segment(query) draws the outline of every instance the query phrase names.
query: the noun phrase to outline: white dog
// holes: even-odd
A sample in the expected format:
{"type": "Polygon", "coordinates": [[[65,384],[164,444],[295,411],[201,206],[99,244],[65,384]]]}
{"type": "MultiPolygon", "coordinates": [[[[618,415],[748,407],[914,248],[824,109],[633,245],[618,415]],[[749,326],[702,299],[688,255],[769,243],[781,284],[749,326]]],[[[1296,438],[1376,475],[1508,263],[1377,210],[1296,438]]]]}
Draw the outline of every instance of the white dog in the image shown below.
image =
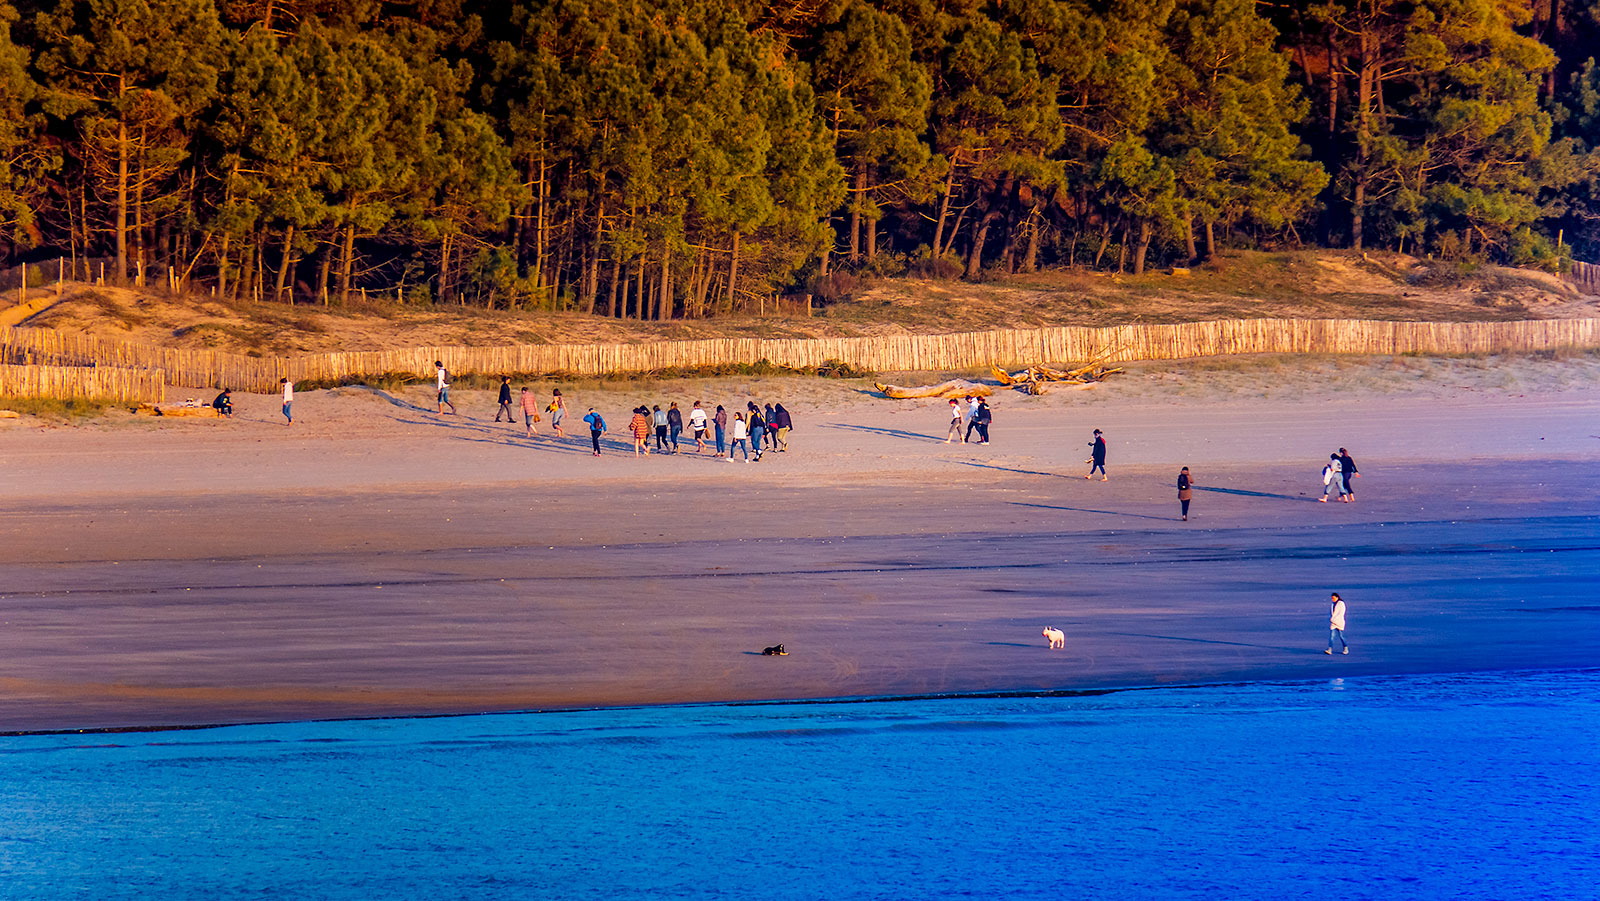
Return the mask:
{"type": "Polygon", "coordinates": [[[1063,631],[1050,627],[1045,627],[1042,633],[1049,641],[1049,647],[1052,649],[1064,649],[1065,636],[1063,631]]]}

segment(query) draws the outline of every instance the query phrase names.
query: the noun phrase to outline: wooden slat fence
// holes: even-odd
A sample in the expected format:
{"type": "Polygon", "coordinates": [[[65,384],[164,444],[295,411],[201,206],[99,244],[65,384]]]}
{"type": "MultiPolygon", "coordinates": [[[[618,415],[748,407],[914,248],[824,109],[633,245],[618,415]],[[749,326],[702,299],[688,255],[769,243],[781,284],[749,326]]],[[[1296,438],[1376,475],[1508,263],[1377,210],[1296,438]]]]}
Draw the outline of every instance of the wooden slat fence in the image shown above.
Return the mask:
{"type": "Polygon", "coordinates": [[[396,350],[310,354],[287,357],[255,357],[214,351],[159,348],[38,329],[0,329],[0,362],[160,369],[174,386],[267,392],[275,389],[279,379],[324,382],[396,374],[431,380],[435,359],[457,374],[563,373],[584,376],[755,363],[763,359],[781,366],[810,369],[835,359],[876,372],[961,370],[990,365],[1011,366],[1104,359],[1108,362],[1182,359],[1220,355],[1326,353],[1368,355],[1526,352],[1567,348],[1600,348],[1600,318],[1448,323],[1333,319],[1323,320],[1247,319],[1174,324],[1138,324],[1107,327],[1053,327],[933,335],[800,339],[731,338],[633,344],[529,345],[502,347],[424,347],[396,350]]]}
{"type": "Polygon", "coordinates": [[[159,370],[104,367],[71,367],[40,365],[0,365],[0,396],[9,397],[69,399],[100,399],[109,401],[162,403],[165,399],[165,374],[159,370]]]}
{"type": "Polygon", "coordinates": [[[1564,279],[1578,287],[1583,293],[1591,295],[1600,295],[1600,265],[1579,261],[1572,261],[1569,271],[1563,274],[1564,279]]]}

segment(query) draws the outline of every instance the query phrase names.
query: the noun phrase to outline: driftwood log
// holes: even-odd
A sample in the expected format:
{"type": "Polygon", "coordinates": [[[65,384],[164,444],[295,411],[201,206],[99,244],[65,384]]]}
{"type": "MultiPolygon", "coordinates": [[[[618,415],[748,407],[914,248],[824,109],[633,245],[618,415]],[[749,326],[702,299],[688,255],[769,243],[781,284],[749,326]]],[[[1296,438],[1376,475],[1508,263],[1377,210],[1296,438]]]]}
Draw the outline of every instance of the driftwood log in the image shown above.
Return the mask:
{"type": "Polygon", "coordinates": [[[989,396],[994,392],[990,386],[979,384],[965,380],[957,379],[931,386],[913,387],[904,387],[874,383],[877,390],[887,397],[898,399],[923,398],[943,398],[967,396],[989,396]]]}

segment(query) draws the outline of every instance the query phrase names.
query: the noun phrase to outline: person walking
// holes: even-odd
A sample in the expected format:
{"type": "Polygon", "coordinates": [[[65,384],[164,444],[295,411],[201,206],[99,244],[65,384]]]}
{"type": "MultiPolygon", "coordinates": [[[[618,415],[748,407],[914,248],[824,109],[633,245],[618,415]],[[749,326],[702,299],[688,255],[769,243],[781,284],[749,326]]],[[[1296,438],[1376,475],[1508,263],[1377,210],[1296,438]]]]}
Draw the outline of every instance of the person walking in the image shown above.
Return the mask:
{"type": "Polygon", "coordinates": [[[1339,451],[1339,459],[1341,467],[1341,478],[1345,494],[1344,501],[1353,502],[1355,498],[1351,479],[1360,475],[1353,459],[1345,448],[1341,447],[1339,451]]]}
{"type": "Polygon", "coordinates": [[[509,376],[502,376],[498,394],[498,408],[494,422],[499,424],[502,413],[506,418],[506,422],[514,424],[514,413],[512,407],[512,394],[509,376]]]}
{"type": "Polygon", "coordinates": [[[594,456],[601,456],[600,440],[606,429],[606,423],[593,407],[590,407],[583,421],[589,426],[594,456]]]}
{"type": "Polygon", "coordinates": [[[671,402],[667,414],[667,420],[669,432],[669,438],[673,454],[677,454],[679,450],[679,440],[684,427],[684,418],[676,402],[671,402]]]}
{"type": "Polygon", "coordinates": [[[990,441],[989,429],[992,419],[992,412],[985,398],[979,397],[977,407],[972,419],[977,427],[980,439],[978,443],[982,445],[988,445],[990,441]]]}
{"type": "Polygon", "coordinates": [[[443,415],[445,406],[450,406],[450,415],[454,415],[458,412],[449,398],[450,374],[441,361],[436,360],[434,364],[436,368],[436,386],[438,406],[438,413],[443,415]]]}
{"type": "Polygon", "coordinates": [[[720,457],[727,449],[725,445],[727,432],[728,416],[723,405],[718,404],[712,419],[714,427],[716,448],[716,452],[720,457]]]}
{"type": "Polygon", "coordinates": [[[634,441],[635,456],[649,456],[649,451],[648,443],[651,432],[651,418],[649,410],[643,406],[635,408],[633,417],[630,421],[630,428],[634,441]]]}
{"type": "Polygon", "coordinates": [[[1107,480],[1105,468],[1106,452],[1106,443],[1100,429],[1094,429],[1093,434],[1093,439],[1090,443],[1092,451],[1091,462],[1091,468],[1085,479],[1091,479],[1096,470],[1100,471],[1102,482],[1107,480]]]}
{"type": "Polygon", "coordinates": [[[697,455],[702,453],[707,449],[708,428],[707,430],[708,417],[699,400],[693,403],[689,416],[689,425],[697,445],[697,455]]]}
{"type": "Polygon", "coordinates": [[[791,416],[782,403],[778,403],[775,408],[776,444],[780,452],[788,452],[788,435],[793,427],[791,416]]]}
{"type": "Polygon", "coordinates": [[[733,462],[734,450],[742,450],[744,457],[744,462],[749,463],[750,459],[749,445],[747,437],[748,433],[748,427],[743,413],[736,413],[732,425],[732,439],[729,446],[727,455],[725,459],[729,462],[733,462]]]}
{"type": "Polygon", "coordinates": [[[563,422],[566,414],[566,409],[562,391],[558,388],[553,390],[552,399],[546,408],[551,414],[552,428],[557,438],[564,438],[563,422]]]}
{"type": "Polygon", "coordinates": [[[971,441],[974,430],[978,428],[977,415],[980,405],[980,398],[971,394],[964,396],[964,402],[967,407],[967,425],[963,440],[963,444],[971,441]]]}
{"type": "Polygon", "coordinates": [[[1339,593],[1333,592],[1330,597],[1331,601],[1330,622],[1330,634],[1328,647],[1324,652],[1329,655],[1333,654],[1334,641],[1337,640],[1341,648],[1341,654],[1348,655],[1349,651],[1344,634],[1346,623],[1346,605],[1339,593]]]}
{"type": "Polygon", "coordinates": [[[766,432],[767,424],[762,415],[760,408],[753,402],[747,402],[748,415],[746,419],[746,425],[749,436],[750,448],[755,460],[759,462],[762,458],[763,452],[763,439],[766,432]]]}
{"type": "Polygon", "coordinates": [[[1192,494],[1192,481],[1189,468],[1186,466],[1181,469],[1177,479],[1178,498],[1181,506],[1181,520],[1187,522],[1192,494]]]}
{"type": "Polygon", "coordinates": [[[650,412],[654,428],[654,433],[657,451],[664,451],[666,443],[668,423],[667,415],[657,403],[650,412]]]}
{"type": "Polygon", "coordinates": [[[286,378],[280,378],[280,384],[282,387],[282,413],[286,419],[288,425],[292,425],[293,421],[292,416],[291,409],[294,398],[294,388],[293,383],[286,378]]]}
{"type": "Polygon", "coordinates": [[[1319,502],[1326,503],[1330,489],[1336,489],[1341,500],[1344,498],[1344,488],[1342,474],[1342,468],[1338,453],[1330,454],[1330,461],[1325,466],[1322,472],[1323,490],[1319,502]]]}
{"type": "Polygon", "coordinates": [[[964,442],[962,431],[964,423],[963,411],[960,401],[952,397],[949,401],[950,422],[945,443],[952,443],[959,440],[964,442]]]}
{"type": "Polygon", "coordinates": [[[537,430],[535,425],[540,419],[536,395],[527,387],[522,387],[520,397],[520,405],[523,412],[525,423],[525,437],[531,437],[535,435],[537,430]]]}

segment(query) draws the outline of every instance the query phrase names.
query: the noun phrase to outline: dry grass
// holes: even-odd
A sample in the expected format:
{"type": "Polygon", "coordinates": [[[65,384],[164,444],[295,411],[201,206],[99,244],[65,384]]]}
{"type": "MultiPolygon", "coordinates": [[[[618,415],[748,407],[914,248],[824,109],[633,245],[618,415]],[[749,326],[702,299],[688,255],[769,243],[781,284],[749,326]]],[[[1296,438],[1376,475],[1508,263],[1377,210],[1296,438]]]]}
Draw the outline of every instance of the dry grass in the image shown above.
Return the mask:
{"type": "Polygon", "coordinates": [[[445,306],[421,308],[375,299],[330,307],[241,302],[202,296],[175,297],[117,289],[81,287],[25,324],[176,347],[271,355],[434,346],[485,347],[546,344],[627,343],[735,337],[792,338],[900,335],[1067,325],[1103,326],[1136,322],[1165,323],[1231,318],[1350,318],[1455,321],[1600,315],[1600,304],[1543,273],[1424,262],[1392,254],[1310,251],[1287,253],[1229,252],[1183,276],[1156,272],[1137,277],[1073,270],[1044,272],[981,283],[918,279],[869,280],[850,298],[817,310],[815,315],[753,316],[646,323],[569,313],[492,311],[445,306]]]}

